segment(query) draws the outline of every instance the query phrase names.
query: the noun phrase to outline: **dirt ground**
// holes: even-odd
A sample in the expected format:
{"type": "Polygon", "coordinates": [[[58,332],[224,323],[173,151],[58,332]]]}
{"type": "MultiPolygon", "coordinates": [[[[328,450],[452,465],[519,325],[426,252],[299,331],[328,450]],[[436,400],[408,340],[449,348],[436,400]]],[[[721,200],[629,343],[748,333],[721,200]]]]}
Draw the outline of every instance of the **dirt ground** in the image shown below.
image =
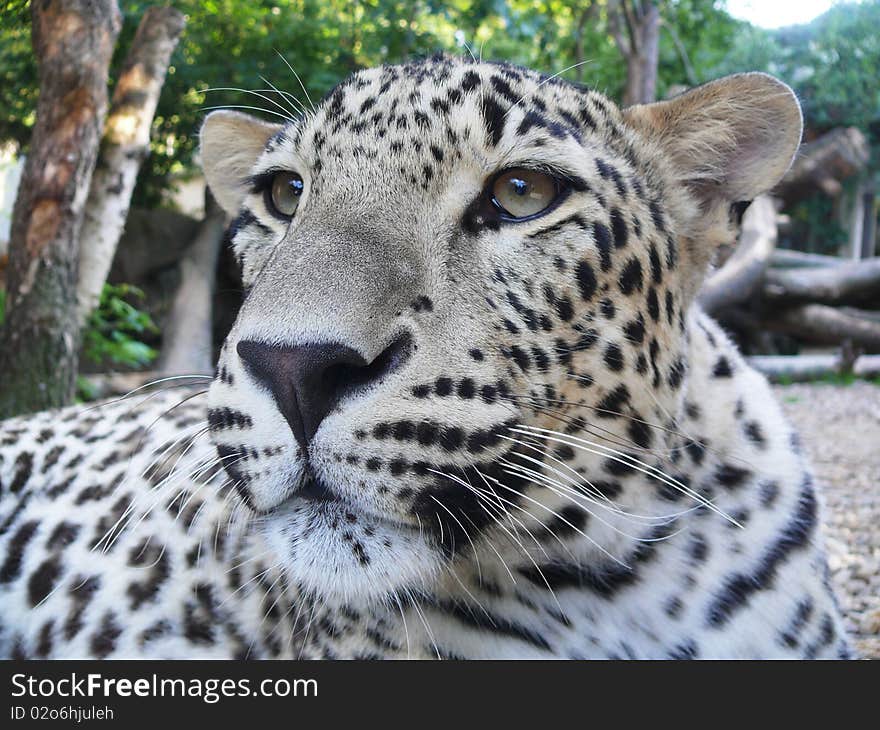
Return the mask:
{"type": "Polygon", "coordinates": [[[775,387],[776,391],[786,411],[798,429],[812,461],[818,481],[823,488],[826,502],[826,535],[833,580],[846,615],[847,626],[857,650],[862,657],[880,659],[880,387],[864,381],[850,385],[802,384],[775,387]]]}

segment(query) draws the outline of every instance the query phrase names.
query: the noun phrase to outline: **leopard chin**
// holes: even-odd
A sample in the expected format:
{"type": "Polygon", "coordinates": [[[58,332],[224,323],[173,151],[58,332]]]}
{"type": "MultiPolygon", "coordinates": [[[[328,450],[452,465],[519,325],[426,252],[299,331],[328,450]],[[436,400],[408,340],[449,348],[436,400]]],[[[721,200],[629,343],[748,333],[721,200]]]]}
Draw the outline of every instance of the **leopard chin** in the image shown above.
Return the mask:
{"type": "Polygon", "coordinates": [[[361,512],[338,500],[319,500],[294,496],[267,515],[260,526],[260,535],[267,549],[298,592],[323,605],[347,606],[360,609],[381,605],[422,592],[431,585],[446,561],[443,554],[431,537],[410,526],[361,512]]]}

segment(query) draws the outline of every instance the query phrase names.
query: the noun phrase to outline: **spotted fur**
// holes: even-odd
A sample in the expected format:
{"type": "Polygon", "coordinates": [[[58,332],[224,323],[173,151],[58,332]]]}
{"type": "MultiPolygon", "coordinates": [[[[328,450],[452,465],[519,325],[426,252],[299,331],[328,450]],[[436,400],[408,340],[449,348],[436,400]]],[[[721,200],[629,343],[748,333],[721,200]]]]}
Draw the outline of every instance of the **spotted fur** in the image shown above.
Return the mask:
{"type": "Polygon", "coordinates": [[[355,73],[305,117],[275,126],[228,112],[210,117],[202,134],[206,174],[221,204],[237,216],[230,232],[248,293],[206,395],[172,380],[159,393],[6,421],[0,435],[0,654],[25,657],[542,657],[591,658],[835,657],[849,654],[822,550],[820,500],[794,434],[767,386],[693,300],[716,245],[732,237],[731,208],[772,186],[788,166],[800,133],[800,113],[788,87],[763,75],[731,77],[669,102],[622,111],[602,95],[513,66],[440,57],[355,73]],[[337,341],[375,364],[393,347],[400,362],[339,400],[308,439],[293,429],[272,392],[241,359],[242,341],[287,347],[337,341]],[[497,171],[518,166],[550,172],[564,183],[565,195],[545,214],[524,222],[504,222],[486,203],[485,184],[497,171]],[[295,170],[304,180],[304,194],[291,222],[268,209],[263,180],[275,170],[295,170]],[[307,484],[318,480],[333,493],[329,502],[303,498],[307,484]]]}

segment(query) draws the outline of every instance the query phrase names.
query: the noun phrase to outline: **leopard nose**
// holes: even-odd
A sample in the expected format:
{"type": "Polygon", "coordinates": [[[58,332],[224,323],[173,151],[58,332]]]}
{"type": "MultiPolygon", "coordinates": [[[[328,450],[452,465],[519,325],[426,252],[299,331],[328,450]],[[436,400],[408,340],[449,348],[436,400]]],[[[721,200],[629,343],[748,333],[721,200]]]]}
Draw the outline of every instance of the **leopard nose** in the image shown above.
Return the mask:
{"type": "Polygon", "coordinates": [[[239,356],[251,374],[271,392],[277,406],[287,421],[298,442],[305,450],[324,420],[334,408],[350,395],[376,384],[405,363],[413,349],[411,339],[407,334],[397,338],[370,363],[356,350],[344,344],[335,342],[294,346],[281,346],[253,340],[239,341],[236,348],[239,356]]]}

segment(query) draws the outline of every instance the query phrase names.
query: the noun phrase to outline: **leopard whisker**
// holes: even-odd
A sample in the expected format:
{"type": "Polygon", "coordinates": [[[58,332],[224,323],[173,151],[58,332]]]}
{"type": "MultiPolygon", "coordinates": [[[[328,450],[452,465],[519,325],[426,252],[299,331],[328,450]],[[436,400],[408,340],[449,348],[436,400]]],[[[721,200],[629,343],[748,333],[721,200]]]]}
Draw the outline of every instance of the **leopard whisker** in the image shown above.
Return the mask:
{"type": "Polygon", "coordinates": [[[447,512],[458,525],[467,538],[472,548],[479,575],[482,576],[482,571],[480,565],[478,552],[474,543],[469,533],[465,529],[463,525],[457,517],[452,512],[449,508],[437,499],[434,495],[430,495],[432,500],[447,512]]]}
{"type": "MultiPolygon", "coordinates": [[[[699,508],[695,507],[666,515],[643,515],[634,513],[621,509],[615,502],[599,492],[594,485],[560,460],[545,452],[533,444],[506,436],[499,437],[530,449],[568,469],[574,477],[567,475],[542,461],[531,457],[525,454],[517,453],[518,457],[529,461],[542,468],[548,469],[575,487],[571,488],[560,485],[572,498],[583,499],[596,506],[626,518],[651,524],[665,524],[699,508]],[[596,497],[591,497],[583,492],[581,482],[595,491],[596,497]]],[[[601,521],[600,517],[595,517],[601,521]]]]}
{"type": "Polygon", "coordinates": [[[228,109],[242,109],[259,112],[279,117],[294,124],[297,121],[287,115],[250,105],[216,105],[218,106],[201,107],[199,111],[227,110],[228,109]]]}
{"type": "Polygon", "coordinates": [[[587,452],[608,458],[658,480],[680,491],[733,524],[738,527],[743,527],[735,519],[719,508],[712,502],[664,472],[629,455],[589,441],[571,435],[537,427],[522,424],[517,428],[510,428],[512,432],[530,434],[536,431],[553,435],[544,437],[555,442],[564,443],[587,452]]]}
{"type": "MultiPolygon", "coordinates": [[[[101,402],[86,408],[82,411],[83,414],[121,402],[127,399],[140,391],[162,383],[184,379],[194,380],[202,380],[205,382],[211,382],[212,376],[208,375],[194,374],[188,374],[186,375],[179,375],[160,378],[146,383],[129,391],[120,397],[110,400],[101,402]]],[[[186,384],[181,384],[181,387],[188,385],[193,385],[191,382],[186,384]]]]}
{"type": "Polygon", "coordinates": [[[277,54],[287,66],[293,74],[300,86],[300,87],[305,95],[313,113],[317,112],[314,104],[308,92],[299,75],[281,52],[276,49],[277,54]]]}
{"type": "MultiPolygon", "coordinates": [[[[286,115],[292,110],[285,107],[275,100],[259,91],[233,87],[212,87],[201,90],[201,93],[216,92],[234,92],[248,94],[261,98],[274,106],[286,115]]],[[[286,117],[291,123],[296,122],[294,118],[288,116],[286,117]]],[[[273,113],[266,109],[260,109],[265,113],[273,113]]]]}
{"type": "Polygon", "coordinates": [[[260,75],[260,79],[270,86],[272,91],[278,94],[290,104],[289,108],[294,114],[301,115],[306,115],[308,112],[303,103],[291,93],[281,90],[264,76],[260,75]]]}

